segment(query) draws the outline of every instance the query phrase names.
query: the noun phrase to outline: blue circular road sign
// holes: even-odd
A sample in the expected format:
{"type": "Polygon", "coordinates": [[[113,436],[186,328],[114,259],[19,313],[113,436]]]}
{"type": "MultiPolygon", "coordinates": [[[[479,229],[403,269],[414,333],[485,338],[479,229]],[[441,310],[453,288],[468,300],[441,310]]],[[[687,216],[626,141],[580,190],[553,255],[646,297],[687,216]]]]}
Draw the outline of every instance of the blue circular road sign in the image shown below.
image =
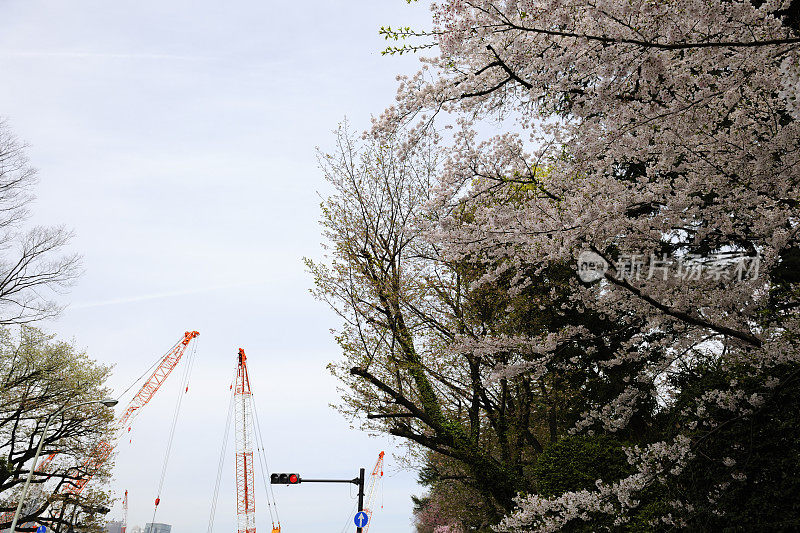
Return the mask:
{"type": "Polygon", "coordinates": [[[368,524],[369,518],[366,512],[361,511],[356,514],[354,518],[354,522],[357,527],[362,528],[368,524]]]}
{"type": "Polygon", "coordinates": [[[36,533],[46,533],[46,527],[44,526],[39,526],[36,531],[36,533]]]}

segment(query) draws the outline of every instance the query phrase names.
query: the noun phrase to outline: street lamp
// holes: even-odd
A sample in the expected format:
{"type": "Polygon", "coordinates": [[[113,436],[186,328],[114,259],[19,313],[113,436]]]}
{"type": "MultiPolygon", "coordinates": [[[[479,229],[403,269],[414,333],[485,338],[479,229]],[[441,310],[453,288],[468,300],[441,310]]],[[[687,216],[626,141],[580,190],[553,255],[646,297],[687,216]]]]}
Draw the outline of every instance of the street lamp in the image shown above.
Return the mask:
{"type": "Polygon", "coordinates": [[[23,487],[10,529],[10,533],[16,533],[16,526],[35,468],[42,449],[45,436],[50,424],[55,417],[70,408],[80,407],[80,406],[98,403],[108,407],[114,407],[119,401],[111,398],[107,398],[102,400],[96,400],[84,402],[72,405],[66,405],[48,417],[46,424],[40,437],[36,453],[31,467],[25,483],[23,487]]]}

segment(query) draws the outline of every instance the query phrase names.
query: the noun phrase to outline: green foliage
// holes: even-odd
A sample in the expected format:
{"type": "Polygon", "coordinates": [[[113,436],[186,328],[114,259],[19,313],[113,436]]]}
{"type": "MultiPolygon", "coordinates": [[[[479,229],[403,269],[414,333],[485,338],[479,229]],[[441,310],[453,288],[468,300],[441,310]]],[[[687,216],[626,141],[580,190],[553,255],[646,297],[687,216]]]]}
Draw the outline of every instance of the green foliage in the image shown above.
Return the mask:
{"type": "Polygon", "coordinates": [[[470,531],[491,532],[489,517],[493,514],[482,492],[465,472],[464,466],[451,459],[429,452],[424,464],[418,473],[418,482],[429,489],[427,494],[421,497],[413,496],[415,524],[417,533],[434,533],[439,526],[449,526],[451,531],[470,531]]]}
{"type": "Polygon", "coordinates": [[[641,505],[638,511],[626,525],[619,529],[632,533],[645,532],[657,530],[660,522],[660,517],[668,515],[672,510],[667,503],[666,498],[657,498],[652,501],[641,505]]]}
{"type": "MultiPolygon", "coordinates": [[[[77,465],[83,465],[100,439],[108,439],[113,415],[109,409],[93,404],[67,409],[54,417],[46,433],[44,426],[49,417],[64,407],[107,397],[110,391],[104,386],[111,369],[94,361],[72,344],[56,340],[53,336],[31,326],[23,326],[18,330],[0,327],[0,454],[4,458],[0,462],[0,513],[13,509],[17,496],[26,477],[40,437],[45,435],[41,458],[56,454],[45,471],[35,473],[29,499],[32,503],[23,520],[57,527],[45,518],[51,503],[60,497],[66,482],[85,475],[76,470],[77,465]]],[[[110,475],[110,463],[106,464],[94,473],[92,485],[61,509],[68,520],[74,509],[84,524],[97,512],[97,508],[108,505],[109,497],[101,488],[110,475]]]]}
{"type": "MultiPolygon", "coordinates": [[[[713,366],[706,366],[703,373],[696,371],[692,383],[685,383],[685,397],[701,387],[734,380],[749,393],[759,393],[765,397],[763,406],[755,408],[749,416],[733,416],[720,409],[716,416],[723,421],[715,428],[697,432],[696,456],[673,490],[692,495],[697,507],[688,517],[690,525],[703,530],[728,531],[797,531],[800,526],[800,439],[800,367],[793,365],[775,368],[771,372],[783,384],[765,394],[762,380],[749,377],[742,368],[724,369],[713,366]],[[713,494],[710,502],[706,494],[713,494]]],[[[692,404],[682,397],[681,401],[692,404]]]]}
{"type": "MultiPolygon", "coordinates": [[[[381,26],[379,33],[386,41],[394,41],[405,40],[411,38],[428,38],[433,36],[433,33],[416,31],[408,27],[402,27],[394,29],[390,26],[381,26]]],[[[402,55],[409,52],[415,53],[424,50],[433,48],[438,45],[434,42],[430,42],[417,45],[404,44],[401,46],[389,46],[381,52],[381,55],[402,55]]]]}
{"type": "Polygon", "coordinates": [[[631,472],[622,443],[609,436],[577,436],[567,436],[547,446],[542,454],[540,454],[533,469],[538,493],[547,497],[555,496],[564,492],[595,488],[595,481],[601,479],[606,482],[618,479],[631,472]]]}

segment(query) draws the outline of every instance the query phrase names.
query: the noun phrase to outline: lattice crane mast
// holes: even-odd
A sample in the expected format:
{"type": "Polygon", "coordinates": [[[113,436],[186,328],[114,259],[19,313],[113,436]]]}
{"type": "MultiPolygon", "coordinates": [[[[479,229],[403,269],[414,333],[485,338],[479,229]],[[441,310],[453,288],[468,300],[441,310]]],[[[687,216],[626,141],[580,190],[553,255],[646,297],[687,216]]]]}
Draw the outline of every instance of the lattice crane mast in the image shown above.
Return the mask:
{"type": "Polygon", "coordinates": [[[236,457],[237,516],[238,533],[256,533],[255,510],[252,415],[252,396],[246,362],[246,356],[244,350],[240,348],[238,355],[238,364],[234,395],[235,413],[236,457]]]}
{"type": "Polygon", "coordinates": [[[127,528],[128,516],[128,492],[129,491],[125,490],[123,502],[123,515],[122,522],[121,533],[126,533],[127,528]]]}
{"type": "Polygon", "coordinates": [[[366,499],[364,509],[369,518],[366,525],[363,529],[363,533],[367,533],[372,522],[373,513],[376,495],[377,495],[379,485],[382,480],[384,459],[385,452],[381,451],[379,454],[378,459],[370,475],[368,487],[366,494],[366,499]]]}
{"type": "Polygon", "coordinates": [[[235,443],[237,522],[237,533],[256,533],[255,501],[255,454],[258,457],[264,483],[266,504],[272,524],[272,533],[281,533],[281,524],[273,494],[268,490],[267,479],[269,471],[264,443],[252,392],[245,351],[238,348],[236,375],[230,386],[232,392],[217,472],[217,477],[212,498],[207,533],[212,533],[223,470],[230,426],[235,418],[235,443]]]}

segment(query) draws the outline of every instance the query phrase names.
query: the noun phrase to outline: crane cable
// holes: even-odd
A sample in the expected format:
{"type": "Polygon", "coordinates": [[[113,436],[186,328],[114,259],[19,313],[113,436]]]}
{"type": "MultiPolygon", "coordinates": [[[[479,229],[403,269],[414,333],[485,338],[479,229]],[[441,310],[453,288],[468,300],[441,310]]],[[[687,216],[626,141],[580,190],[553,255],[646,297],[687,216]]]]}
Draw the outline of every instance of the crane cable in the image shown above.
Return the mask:
{"type": "MultiPolygon", "coordinates": [[[[167,355],[177,348],[182,341],[178,340],[175,344],[162,354],[156,357],[149,367],[147,367],[141,375],[140,375],[126,388],[120,393],[113,398],[120,401],[129,391],[146,377],[151,374],[154,369],[164,360],[167,355]]],[[[54,511],[51,509],[49,513],[51,518],[55,516],[54,511]]],[[[40,492],[42,489],[40,486],[39,488],[40,492]]]]}
{"type": "Polygon", "coordinates": [[[161,355],[157,357],[151,365],[137,378],[123,391],[114,398],[119,401],[123,396],[147,376],[151,374],[154,368],[162,361],[163,361],[167,354],[171,353],[182,341],[180,340],[169,349],[161,355]]]}
{"type": "Polygon", "coordinates": [[[174,437],[179,414],[183,398],[188,391],[188,384],[193,361],[196,355],[197,347],[197,342],[194,342],[185,365],[180,388],[178,392],[178,397],[173,415],[173,419],[168,438],[161,475],[157,491],[157,495],[155,502],[153,515],[151,523],[155,523],[155,518],[160,500],[160,495],[162,491],[164,483],[174,437]]]}
{"type": "Polygon", "coordinates": [[[211,508],[208,526],[207,533],[212,533],[218,499],[219,490],[223,471],[227,446],[229,439],[231,423],[233,418],[234,398],[233,386],[231,385],[230,389],[231,391],[228,410],[218,466],[218,470],[212,499],[211,508]]]}
{"type": "MultiPolygon", "coordinates": [[[[341,533],[346,533],[348,529],[351,529],[351,524],[353,517],[357,511],[358,504],[357,499],[353,504],[352,509],[349,513],[342,529],[341,528],[341,533]]],[[[351,494],[351,499],[355,499],[352,495],[351,494]]]]}
{"type": "Polygon", "coordinates": [[[278,513],[277,501],[276,501],[272,484],[268,482],[269,476],[269,470],[267,456],[258,415],[255,402],[251,393],[251,402],[253,410],[255,423],[256,446],[258,453],[260,466],[262,473],[262,477],[265,487],[265,491],[267,498],[267,502],[273,529],[275,529],[275,522],[277,522],[279,530],[281,525],[278,513]],[[275,517],[273,520],[273,506],[275,517]]]}
{"type": "MultiPolygon", "coordinates": [[[[156,358],[151,365],[124,390],[115,397],[118,402],[132,389],[146,377],[151,375],[154,369],[172,352],[177,348],[182,341],[179,340],[165,352],[156,358]]],[[[128,431],[127,440],[130,445],[132,441],[132,437],[130,433],[132,419],[128,421],[128,431]]],[[[133,414],[133,416],[138,415],[138,412],[133,414]]]]}

